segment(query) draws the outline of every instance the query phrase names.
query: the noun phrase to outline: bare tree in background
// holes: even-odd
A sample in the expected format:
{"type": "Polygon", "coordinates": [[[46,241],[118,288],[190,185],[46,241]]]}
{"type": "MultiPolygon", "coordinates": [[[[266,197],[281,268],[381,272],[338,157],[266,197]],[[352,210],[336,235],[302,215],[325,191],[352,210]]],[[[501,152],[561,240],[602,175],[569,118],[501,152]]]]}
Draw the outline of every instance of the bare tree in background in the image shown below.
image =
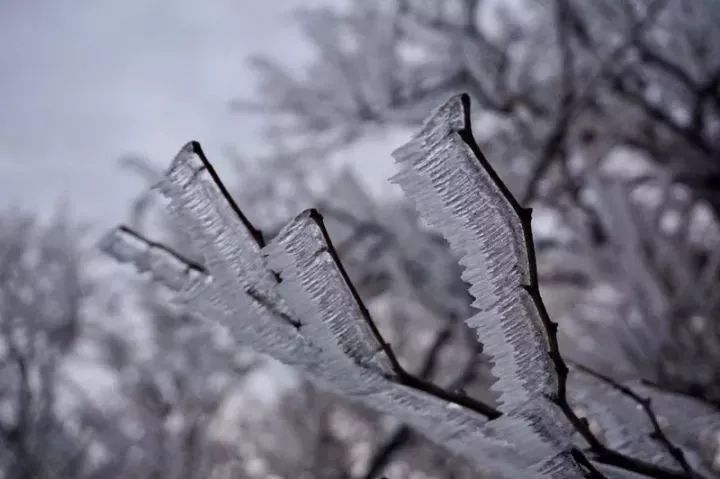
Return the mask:
{"type": "Polygon", "coordinates": [[[425,1],[404,0],[393,2],[352,2],[344,9],[328,7],[301,10],[297,17],[318,55],[302,76],[293,76],[276,63],[262,57],[255,60],[264,102],[236,101],[235,107],[276,114],[271,131],[312,156],[357,139],[366,127],[386,124],[417,124],[439,100],[454,92],[468,91],[479,106],[481,117],[493,119],[492,129],[484,129],[481,142],[504,169],[519,164],[526,173],[515,188],[525,202],[559,184],[567,183],[603,158],[586,158],[582,165],[566,167],[576,149],[587,143],[602,143],[606,151],[629,148],[666,167],[673,180],[685,184],[717,210],[718,152],[720,65],[718,50],[720,8],[716,2],[614,1],[497,2],[477,0],[425,1]]]}
{"type": "Polygon", "coordinates": [[[214,440],[209,427],[227,396],[258,360],[219,340],[219,335],[169,304],[166,291],[145,285],[139,294],[131,286],[119,287],[96,271],[108,265],[96,260],[95,247],[88,251],[82,229],[60,214],[48,226],[23,213],[10,211],[0,214],[0,426],[0,475],[3,479],[110,478],[184,479],[207,478],[222,463],[236,458],[218,456],[217,451],[228,447],[221,441],[214,440]],[[143,317],[152,339],[145,343],[137,340],[137,324],[143,317]],[[136,301],[134,308],[114,304],[113,289],[136,301]]]}
{"type": "Polygon", "coordinates": [[[47,478],[68,475],[79,477],[90,467],[90,451],[86,449],[86,440],[92,433],[72,410],[61,406],[62,395],[73,395],[77,391],[68,388],[64,378],[63,366],[75,347],[83,322],[84,308],[90,286],[81,270],[81,254],[77,245],[79,233],[66,219],[59,217],[49,226],[41,227],[31,218],[16,212],[4,212],[0,218],[0,374],[0,403],[2,410],[0,421],[0,469],[6,478],[47,478]]]}

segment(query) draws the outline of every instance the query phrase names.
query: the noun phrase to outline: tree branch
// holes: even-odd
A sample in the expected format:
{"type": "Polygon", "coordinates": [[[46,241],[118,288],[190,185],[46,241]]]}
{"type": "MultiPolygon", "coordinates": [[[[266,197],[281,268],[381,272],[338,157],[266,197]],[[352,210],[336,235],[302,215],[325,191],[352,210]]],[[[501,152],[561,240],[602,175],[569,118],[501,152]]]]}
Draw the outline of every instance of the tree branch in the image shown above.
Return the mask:
{"type": "Polygon", "coordinates": [[[610,377],[581,364],[572,361],[572,366],[601,381],[610,386],[639,404],[648,418],[653,428],[654,432],[652,438],[660,442],[667,451],[684,471],[690,479],[701,479],[702,477],[691,468],[686,459],[682,450],[671,442],[661,427],[651,404],[651,399],[646,397],[642,397],[630,388],[616,381],[610,377]]]}
{"type": "MultiPolygon", "coordinates": [[[[408,426],[402,425],[384,441],[382,445],[378,447],[370,460],[364,479],[374,479],[391,460],[397,452],[408,445],[414,438],[414,433],[408,426]]],[[[432,377],[433,370],[443,346],[450,337],[451,322],[437,334],[434,342],[428,350],[424,363],[418,374],[423,380],[432,377]]],[[[472,381],[475,376],[467,371],[475,371],[476,354],[471,354],[466,363],[465,367],[458,376],[446,389],[453,391],[460,390],[472,381]]],[[[474,340],[474,344],[479,344],[474,340]]]]}
{"type": "Polygon", "coordinates": [[[458,404],[490,419],[495,419],[501,416],[501,412],[490,406],[473,398],[444,389],[420,377],[411,374],[402,367],[390,345],[383,337],[343,266],[330,238],[321,216],[317,210],[311,210],[311,217],[315,220],[321,231],[329,253],[337,265],[341,275],[349,288],[368,326],[389,360],[400,383],[453,403],[458,404]]]}
{"type": "MultiPolygon", "coordinates": [[[[587,420],[578,416],[569,404],[567,397],[567,379],[569,370],[560,352],[557,334],[559,325],[551,319],[544,304],[539,287],[537,264],[531,222],[532,209],[522,207],[482,153],[472,134],[469,112],[469,96],[463,95],[466,116],[465,128],[459,132],[461,136],[512,208],[521,222],[529,270],[529,283],[522,286],[530,296],[539,314],[548,344],[549,354],[557,375],[557,392],[548,398],[558,406],[576,430],[588,444],[595,461],[610,465],[658,479],[678,479],[686,477],[684,473],[667,469],[607,448],[591,431],[587,420]]],[[[599,472],[589,471],[590,477],[602,477],[599,472]]],[[[583,454],[578,450],[573,450],[573,455],[583,454]]]]}

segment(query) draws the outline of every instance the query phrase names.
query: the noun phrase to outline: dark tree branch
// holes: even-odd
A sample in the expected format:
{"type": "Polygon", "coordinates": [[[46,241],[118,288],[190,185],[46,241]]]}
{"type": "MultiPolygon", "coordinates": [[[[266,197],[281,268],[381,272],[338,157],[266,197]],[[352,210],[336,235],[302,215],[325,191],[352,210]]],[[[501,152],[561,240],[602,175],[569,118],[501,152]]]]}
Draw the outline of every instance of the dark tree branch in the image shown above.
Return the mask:
{"type": "Polygon", "coordinates": [[[400,450],[408,445],[413,440],[413,432],[408,426],[404,425],[398,428],[375,452],[371,459],[366,473],[363,477],[365,479],[373,479],[389,464],[392,459],[400,450]]]}
{"type": "Polygon", "coordinates": [[[687,89],[691,92],[699,91],[699,87],[689,73],[679,65],[674,63],[660,54],[656,52],[644,41],[639,36],[635,44],[640,55],[640,60],[654,66],[663,72],[668,74],[678,80],[687,89]]]}
{"type": "Polygon", "coordinates": [[[664,432],[652,407],[650,398],[641,396],[630,388],[616,381],[610,377],[578,363],[572,362],[572,366],[585,373],[603,382],[639,404],[648,418],[653,428],[654,432],[652,438],[660,442],[667,451],[684,471],[689,479],[701,479],[702,477],[691,468],[686,459],[683,452],[680,448],[673,444],[664,432]]]}
{"type": "Polygon", "coordinates": [[[555,25],[557,38],[556,40],[561,64],[560,91],[557,117],[554,125],[542,147],[541,152],[529,176],[529,181],[521,198],[522,204],[528,204],[535,198],[539,184],[547,171],[557,157],[562,157],[566,155],[564,145],[571,118],[576,110],[580,108],[582,104],[575,105],[576,90],[574,82],[574,59],[571,42],[570,31],[572,16],[567,0],[555,0],[555,25]]]}
{"type": "MultiPolygon", "coordinates": [[[[390,345],[383,337],[354,285],[350,279],[341,261],[326,229],[322,216],[316,209],[311,209],[310,216],[321,231],[329,253],[335,262],[363,317],[375,338],[390,362],[396,375],[396,379],[402,384],[464,407],[492,420],[502,414],[494,408],[478,400],[446,390],[430,382],[409,373],[402,367],[390,345]]],[[[210,173],[210,177],[228,204],[261,247],[265,245],[262,233],[254,227],[237,205],[215,171],[212,165],[204,154],[199,143],[192,142],[193,151],[201,160],[204,169],[210,173]]],[[[269,308],[270,312],[278,314],[275,307],[265,298],[259,297],[257,292],[250,290],[247,293],[257,301],[269,308]]],[[[299,329],[301,324],[290,321],[293,326],[299,329]]],[[[177,257],[180,257],[170,249],[162,247],[177,257]]],[[[137,233],[132,232],[138,239],[143,237],[137,233]]],[[[292,318],[282,317],[287,320],[292,318]]]]}
{"type": "Polygon", "coordinates": [[[631,103],[642,109],[648,116],[685,140],[688,145],[696,149],[703,154],[711,156],[718,153],[713,146],[706,141],[702,134],[702,131],[693,127],[691,123],[685,126],[680,124],[674,119],[663,109],[659,106],[648,101],[642,93],[631,87],[628,83],[633,80],[637,80],[637,74],[632,71],[626,71],[625,76],[609,73],[607,73],[607,77],[614,90],[624,98],[631,103]]]}
{"type": "Polygon", "coordinates": [[[708,397],[700,391],[693,390],[689,391],[670,388],[665,385],[661,385],[653,381],[642,379],[641,383],[647,386],[658,390],[658,391],[676,394],[682,396],[688,397],[701,402],[708,406],[716,409],[720,412],[720,402],[719,402],[708,397]]]}
{"type": "MultiPolygon", "coordinates": [[[[417,285],[414,281],[413,275],[409,270],[409,266],[416,264],[416,261],[407,260],[403,250],[403,245],[399,243],[398,239],[392,231],[379,222],[360,219],[348,211],[337,209],[323,202],[317,206],[324,215],[346,225],[354,228],[353,233],[344,241],[335,247],[340,257],[356,244],[368,235],[377,236],[379,243],[374,251],[378,253],[386,249],[391,249],[403,259],[402,263],[403,271],[417,291],[417,285]]],[[[421,305],[431,312],[441,317],[448,315],[448,311],[431,296],[418,292],[416,298],[421,305]]],[[[453,318],[457,314],[452,313],[453,318]]]]}
{"type": "MultiPolygon", "coordinates": [[[[497,44],[490,40],[481,30],[475,20],[475,13],[479,5],[479,1],[473,0],[467,1],[466,24],[461,26],[449,23],[440,18],[430,18],[416,11],[407,0],[398,0],[398,15],[406,17],[425,28],[455,39],[462,38],[486,50],[488,54],[498,59],[498,69],[495,81],[495,92],[490,92],[476,79],[464,69],[455,72],[450,78],[457,78],[453,81],[441,83],[452,83],[458,92],[467,90],[488,109],[501,114],[510,115],[516,112],[518,108],[523,107],[535,115],[543,115],[547,113],[546,108],[524,91],[502,94],[505,90],[505,79],[503,74],[510,62],[506,46],[497,44]]],[[[445,88],[442,93],[447,93],[449,89],[445,88]]]]}
{"type": "Polygon", "coordinates": [[[188,271],[194,271],[203,274],[208,274],[206,268],[202,265],[189,259],[173,249],[162,243],[154,241],[145,236],[127,225],[119,225],[118,230],[133,237],[141,242],[146,243],[148,247],[160,250],[168,254],[185,265],[188,271]]]}
{"type": "MultiPolygon", "coordinates": [[[[477,159],[496,185],[521,222],[528,259],[529,271],[529,283],[522,286],[530,296],[538,312],[545,331],[550,357],[557,375],[558,391],[549,399],[558,406],[576,430],[589,445],[593,460],[658,479],[678,479],[686,477],[684,473],[667,469],[607,448],[591,431],[587,420],[578,416],[570,405],[567,396],[567,379],[569,370],[560,352],[557,334],[558,324],[551,319],[544,304],[539,287],[537,264],[531,222],[532,209],[522,207],[483,154],[473,137],[470,119],[470,98],[466,95],[462,96],[466,116],[463,129],[459,132],[462,139],[473,152],[477,159]]],[[[590,471],[591,477],[598,477],[599,472],[590,471]]],[[[573,450],[573,456],[582,454],[579,450],[573,450]]]]}
{"type": "Polygon", "coordinates": [[[417,376],[411,374],[402,367],[390,345],[383,337],[356,289],[346,272],[334,247],[320,214],[317,210],[311,209],[311,217],[316,223],[321,231],[329,253],[335,262],[343,278],[355,300],[362,315],[376,340],[388,358],[400,383],[418,390],[464,407],[490,419],[501,417],[501,412],[490,406],[473,398],[447,390],[417,376]]]}
{"type": "Polygon", "coordinates": [[[261,231],[255,228],[239,207],[220,178],[212,164],[207,158],[198,141],[191,141],[193,151],[201,161],[204,169],[206,170],[228,204],[261,248],[265,246],[265,240],[261,231]]]}
{"type": "MultiPolygon", "coordinates": [[[[460,132],[462,138],[476,155],[478,159],[491,176],[515,210],[523,225],[530,266],[530,283],[524,286],[537,307],[546,330],[551,359],[555,367],[558,379],[558,392],[550,399],[557,404],[574,427],[590,446],[589,452],[594,461],[635,472],[650,477],[665,479],[669,478],[676,479],[687,477],[684,473],[667,469],[607,448],[591,431],[587,420],[576,415],[570,406],[567,397],[567,382],[568,368],[560,353],[557,338],[557,324],[550,319],[540,294],[534,244],[531,227],[531,210],[521,207],[487,161],[472,137],[469,117],[466,121],[466,129],[460,132]]],[[[374,475],[385,462],[392,456],[391,452],[401,447],[411,438],[401,429],[380,448],[371,464],[370,470],[374,475]]],[[[589,477],[604,477],[579,450],[575,449],[571,452],[576,459],[586,470],[589,477]]],[[[400,367],[399,377],[406,373],[400,367]]],[[[381,344],[387,344],[381,340],[381,344]]]]}
{"type": "MultiPolygon", "coordinates": [[[[148,248],[152,248],[160,250],[168,254],[184,265],[184,271],[186,274],[192,271],[205,275],[208,274],[207,269],[202,265],[188,259],[178,252],[168,246],[150,239],[140,233],[125,225],[120,225],[118,230],[144,243],[148,248]]],[[[271,313],[296,329],[300,329],[303,325],[300,321],[280,309],[259,291],[251,287],[247,287],[243,292],[259,304],[265,307],[271,313]]]]}
{"type": "Polygon", "coordinates": [[[649,6],[645,16],[634,19],[631,29],[633,35],[629,40],[616,48],[601,62],[596,74],[583,82],[583,89],[578,91],[573,70],[574,60],[571,42],[573,33],[580,36],[578,43],[587,47],[591,46],[587,27],[583,23],[581,16],[573,9],[567,0],[556,0],[555,26],[557,31],[557,44],[561,62],[560,86],[561,90],[556,116],[553,126],[547,134],[540,149],[540,153],[530,173],[528,182],[520,198],[521,204],[530,204],[537,196],[539,184],[555,160],[566,156],[565,147],[566,138],[572,122],[578,113],[593,103],[597,82],[607,78],[618,59],[634,46],[639,35],[652,25],[652,23],[665,5],[665,0],[656,0],[649,6]]]}
{"type": "MultiPolygon", "coordinates": [[[[374,479],[398,452],[414,440],[414,433],[408,426],[402,425],[377,448],[370,460],[364,479],[374,479]]],[[[434,342],[428,350],[423,364],[418,373],[422,379],[430,379],[442,349],[446,342],[451,338],[452,320],[437,334],[434,342]]],[[[476,367],[476,358],[477,350],[475,354],[471,354],[466,362],[465,367],[458,376],[446,389],[452,391],[461,390],[473,380],[476,367]]],[[[475,341],[475,345],[480,344],[475,341]]]]}

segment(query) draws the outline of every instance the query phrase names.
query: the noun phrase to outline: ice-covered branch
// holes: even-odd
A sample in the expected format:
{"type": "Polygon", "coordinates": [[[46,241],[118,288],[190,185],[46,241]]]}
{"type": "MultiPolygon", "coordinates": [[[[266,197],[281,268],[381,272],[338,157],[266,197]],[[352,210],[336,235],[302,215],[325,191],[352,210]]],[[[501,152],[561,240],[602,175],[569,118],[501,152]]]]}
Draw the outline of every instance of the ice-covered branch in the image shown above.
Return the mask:
{"type": "Polygon", "coordinates": [[[393,153],[400,169],[394,179],[414,202],[421,216],[444,236],[463,267],[462,277],[470,286],[475,313],[465,321],[476,333],[492,363],[500,400],[499,410],[449,388],[441,388],[425,378],[433,365],[432,351],[420,377],[407,373],[374,322],[340,260],[318,211],[309,209],[292,220],[267,244],[231,197],[195,141],[183,147],[158,186],[174,221],[191,239],[194,252],[202,256],[201,264],[191,263],[169,249],[122,227],[107,235],[102,246],[116,258],[147,271],[172,290],[194,312],[227,328],[234,340],[296,367],[321,385],[380,412],[394,416],[438,444],[503,477],[557,478],[606,477],[592,464],[599,463],[654,478],[682,478],[687,474],[607,447],[573,409],[568,398],[568,369],[558,349],[557,326],[549,317],[540,295],[529,208],[522,208],[479,149],[472,135],[468,95],[459,95],[440,106],[411,141],[393,153]],[[574,431],[590,446],[584,453],[575,443],[574,431]]]}

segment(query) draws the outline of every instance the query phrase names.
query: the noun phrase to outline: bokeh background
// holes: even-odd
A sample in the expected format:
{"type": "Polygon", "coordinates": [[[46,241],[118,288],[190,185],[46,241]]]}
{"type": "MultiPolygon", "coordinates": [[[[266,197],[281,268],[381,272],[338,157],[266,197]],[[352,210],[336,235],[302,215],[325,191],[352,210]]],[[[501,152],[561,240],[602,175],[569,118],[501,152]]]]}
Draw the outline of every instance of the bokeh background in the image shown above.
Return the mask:
{"type": "MultiPolygon", "coordinates": [[[[476,477],[476,471],[396,423],[317,388],[288,367],[237,346],[230,337],[171,302],[168,292],[102,255],[96,245],[106,230],[121,222],[202,262],[163,212],[161,200],[150,190],[177,151],[189,140],[198,140],[245,212],[269,237],[305,206],[321,209],[349,273],[405,366],[430,380],[492,402],[491,377],[481,346],[461,321],[473,313],[459,267],[442,239],[423,224],[386,179],[395,171],[390,152],[408,139],[434,107],[456,92],[472,95],[475,134],[492,164],[524,204],[532,205],[543,292],[553,316],[561,324],[563,350],[569,358],[621,380],[642,380],[717,407],[720,395],[720,4],[713,1],[558,0],[549,2],[476,0],[298,1],[131,1],[120,2],[3,0],[0,13],[0,478],[278,478],[476,477]]],[[[720,471],[720,434],[712,428],[700,434],[696,460],[709,470],[720,471]]]]}

